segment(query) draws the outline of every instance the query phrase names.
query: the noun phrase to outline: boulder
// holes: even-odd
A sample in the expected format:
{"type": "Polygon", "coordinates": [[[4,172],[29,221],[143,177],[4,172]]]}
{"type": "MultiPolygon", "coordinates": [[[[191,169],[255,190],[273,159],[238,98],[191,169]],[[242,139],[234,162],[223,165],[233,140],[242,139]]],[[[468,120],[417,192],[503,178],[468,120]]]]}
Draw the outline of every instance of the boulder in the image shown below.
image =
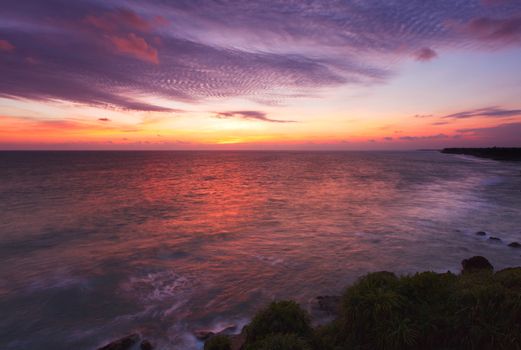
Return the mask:
{"type": "Polygon", "coordinates": [[[153,350],[153,346],[150,341],[146,340],[143,340],[140,345],[140,349],[143,350],[153,350]]]}
{"type": "Polygon", "coordinates": [[[235,333],[236,333],[237,329],[237,325],[233,324],[232,324],[230,325],[229,325],[224,328],[217,333],[219,335],[231,335],[235,333]]]}
{"type": "Polygon", "coordinates": [[[133,346],[140,340],[140,336],[138,334],[134,333],[114,341],[102,347],[98,348],[98,350],[127,350],[131,348],[133,346]]]}
{"type": "Polygon", "coordinates": [[[488,240],[499,242],[501,241],[501,239],[497,237],[492,236],[488,238],[490,239],[488,240]]]}
{"type": "Polygon", "coordinates": [[[207,330],[197,330],[193,332],[194,336],[199,340],[203,341],[207,340],[213,336],[216,335],[213,331],[207,330]]]}
{"type": "Polygon", "coordinates": [[[234,334],[237,330],[237,326],[235,324],[231,324],[220,330],[220,331],[216,332],[209,330],[197,330],[193,332],[194,335],[198,340],[205,341],[216,335],[230,335],[234,334]]]}
{"type": "Polygon", "coordinates": [[[507,245],[510,247],[515,248],[521,248],[521,244],[517,242],[513,242],[507,245]]]}
{"type": "Polygon", "coordinates": [[[206,341],[218,335],[221,336],[227,336],[230,341],[231,346],[231,350],[242,350],[246,341],[247,335],[247,326],[243,327],[243,328],[240,334],[231,334],[238,329],[236,325],[231,325],[226,327],[222,330],[217,333],[212,333],[206,340],[206,341]]]}
{"type": "Polygon", "coordinates": [[[247,333],[247,326],[244,326],[242,329],[240,334],[230,336],[231,346],[231,350],[240,350],[244,348],[244,344],[246,343],[247,333]]]}
{"type": "Polygon", "coordinates": [[[486,236],[486,232],[482,231],[479,231],[475,233],[476,235],[481,236],[486,236]]]}
{"type": "Polygon", "coordinates": [[[339,314],[341,305],[341,297],[339,296],[319,296],[315,299],[317,300],[318,308],[322,311],[330,315],[334,315],[336,316],[339,314]]]}
{"type": "Polygon", "coordinates": [[[481,256],[475,256],[468,259],[464,259],[461,263],[462,267],[462,273],[468,273],[487,270],[492,271],[493,267],[491,263],[485,258],[481,256]]]}
{"type": "Polygon", "coordinates": [[[231,350],[241,350],[243,347],[246,341],[246,334],[245,332],[241,332],[240,334],[230,336],[231,348],[231,350]]]}

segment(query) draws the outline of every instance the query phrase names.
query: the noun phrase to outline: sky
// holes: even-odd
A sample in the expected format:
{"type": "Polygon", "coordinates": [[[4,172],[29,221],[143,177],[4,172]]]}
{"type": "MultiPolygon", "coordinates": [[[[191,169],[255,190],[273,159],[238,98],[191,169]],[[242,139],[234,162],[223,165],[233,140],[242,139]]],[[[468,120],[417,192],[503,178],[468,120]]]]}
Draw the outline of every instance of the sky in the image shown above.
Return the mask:
{"type": "Polygon", "coordinates": [[[392,150],[455,147],[521,146],[521,0],[330,0],[326,1],[298,0],[245,1],[239,0],[140,0],[2,0],[0,15],[0,149],[132,150],[137,149],[177,150],[198,149],[392,150]]]}

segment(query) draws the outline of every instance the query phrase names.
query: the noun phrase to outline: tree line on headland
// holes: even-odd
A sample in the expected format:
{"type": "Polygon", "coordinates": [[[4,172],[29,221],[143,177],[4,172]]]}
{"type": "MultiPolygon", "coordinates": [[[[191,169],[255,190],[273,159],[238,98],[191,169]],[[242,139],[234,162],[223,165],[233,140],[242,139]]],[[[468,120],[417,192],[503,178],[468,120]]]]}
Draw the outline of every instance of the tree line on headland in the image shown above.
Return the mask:
{"type": "Polygon", "coordinates": [[[486,158],[490,159],[508,161],[521,161],[521,148],[512,148],[492,147],[490,148],[445,148],[440,152],[448,154],[456,154],[469,155],[482,158],[486,158]]]}

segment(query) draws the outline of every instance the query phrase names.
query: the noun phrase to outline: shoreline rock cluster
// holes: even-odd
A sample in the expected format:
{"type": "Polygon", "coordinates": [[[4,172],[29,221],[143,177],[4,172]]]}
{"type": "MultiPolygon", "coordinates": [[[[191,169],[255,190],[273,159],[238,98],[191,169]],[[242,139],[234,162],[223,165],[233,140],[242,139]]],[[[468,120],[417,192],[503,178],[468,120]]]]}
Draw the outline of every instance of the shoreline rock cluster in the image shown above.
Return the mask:
{"type": "MultiPolygon", "coordinates": [[[[520,243],[516,241],[513,241],[509,243],[508,242],[507,246],[513,248],[521,248],[521,243],[520,243]]],[[[503,239],[500,238],[495,236],[489,236],[488,239],[488,241],[498,242],[499,243],[503,242],[503,239]]],[[[484,237],[488,235],[488,233],[484,231],[479,231],[474,234],[477,236],[479,236],[484,237]]]]}
{"type": "MultiPolygon", "coordinates": [[[[244,326],[239,334],[237,326],[231,325],[219,331],[205,330],[194,331],[194,336],[204,343],[204,350],[334,350],[342,348],[373,349],[459,349],[521,349],[521,267],[505,269],[495,272],[492,264],[483,256],[475,256],[461,261],[461,274],[425,272],[399,277],[387,271],[371,273],[361,277],[354,285],[347,287],[343,295],[317,296],[316,307],[331,318],[329,323],[312,327],[311,316],[294,301],[275,301],[257,313],[248,325],[244,326]]],[[[97,350],[135,350],[153,350],[152,344],[136,333],[119,339],[102,347],[97,350]]],[[[476,235],[487,236],[487,232],[479,231],[476,235]]]]}
{"type": "Polygon", "coordinates": [[[320,296],[315,299],[320,310],[335,317],[330,323],[312,328],[310,316],[293,301],[276,301],[257,313],[249,325],[244,327],[240,336],[215,335],[206,339],[204,350],[285,350],[390,349],[394,350],[411,349],[521,349],[521,268],[508,268],[495,272],[492,264],[483,256],[475,256],[461,261],[461,274],[425,272],[399,277],[390,272],[382,271],[363,276],[340,296],[320,296]]]}

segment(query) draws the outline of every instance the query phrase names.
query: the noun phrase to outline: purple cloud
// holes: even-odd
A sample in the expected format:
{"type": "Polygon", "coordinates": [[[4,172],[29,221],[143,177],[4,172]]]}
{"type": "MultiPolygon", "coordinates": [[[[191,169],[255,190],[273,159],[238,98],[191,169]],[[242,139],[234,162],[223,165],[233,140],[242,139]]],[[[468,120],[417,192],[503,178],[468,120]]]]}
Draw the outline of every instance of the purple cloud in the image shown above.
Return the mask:
{"type": "Polygon", "coordinates": [[[116,32],[124,28],[129,29],[134,31],[147,32],[151,31],[154,27],[158,27],[167,24],[167,20],[160,16],[150,19],[146,19],[129,9],[118,9],[110,11],[109,10],[101,14],[93,15],[91,14],[84,17],[84,22],[105,32],[116,32]]]}
{"type": "Polygon", "coordinates": [[[456,113],[447,115],[441,118],[454,119],[464,119],[476,117],[482,117],[499,118],[519,116],[521,115],[521,109],[505,109],[495,106],[489,107],[471,110],[456,113]]]}
{"type": "Polygon", "coordinates": [[[439,56],[438,55],[433,49],[426,47],[419,50],[415,53],[415,57],[417,61],[429,61],[439,56]]]}
{"type": "Polygon", "coordinates": [[[15,48],[9,41],[5,40],[1,39],[3,40],[0,40],[0,51],[2,51],[10,53],[14,51],[15,49],[15,48]]]}
{"type": "Polygon", "coordinates": [[[521,16],[515,16],[517,17],[499,18],[501,19],[486,17],[482,17],[474,19],[468,24],[468,28],[471,34],[482,40],[500,41],[509,42],[519,42],[521,39],[521,16]]]}
{"type": "Polygon", "coordinates": [[[267,117],[266,113],[258,111],[227,111],[225,112],[217,112],[214,116],[221,119],[236,118],[248,120],[254,120],[266,122],[277,123],[292,123],[296,121],[290,120],[284,120],[272,119],[267,117]]]}
{"type": "Polygon", "coordinates": [[[478,128],[468,128],[456,130],[466,136],[472,135],[474,137],[479,139],[482,143],[486,142],[491,145],[502,146],[517,147],[521,147],[521,122],[517,122],[513,123],[508,123],[490,127],[478,128]]]}
{"type": "Polygon", "coordinates": [[[449,138],[449,136],[445,134],[441,134],[441,133],[436,135],[418,136],[403,136],[399,138],[400,140],[409,141],[428,140],[433,140],[444,139],[449,138]]]}
{"type": "Polygon", "coordinates": [[[135,33],[130,33],[126,36],[111,36],[108,38],[114,46],[115,50],[121,53],[130,55],[138,59],[156,64],[160,63],[159,62],[158,57],[158,53],[157,49],[152,46],[143,38],[134,34],[135,33]]]}
{"type": "Polygon", "coordinates": [[[485,39],[504,39],[510,42],[519,37],[519,18],[511,15],[521,11],[521,3],[513,1],[486,6],[476,1],[457,0],[441,2],[414,0],[392,4],[385,0],[365,1],[328,1],[304,2],[275,0],[270,2],[185,0],[168,2],[153,0],[144,3],[123,1],[7,0],[2,3],[0,46],[0,96],[38,100],[63,100],[90,105],[146,111],[173,112],[170,108],[141,101],[137,96],[156,96],[169,100],[195,103],[208,98],[241,97],[267,104],[283,104],[286,99],[314,95],[314,90],[338,85],[380,83],[393,74],[389,62],[415,54],[415,58],[426,61],[437,57],[432,47],[468,47],[469,39],[478,45],[485,39]]]}

